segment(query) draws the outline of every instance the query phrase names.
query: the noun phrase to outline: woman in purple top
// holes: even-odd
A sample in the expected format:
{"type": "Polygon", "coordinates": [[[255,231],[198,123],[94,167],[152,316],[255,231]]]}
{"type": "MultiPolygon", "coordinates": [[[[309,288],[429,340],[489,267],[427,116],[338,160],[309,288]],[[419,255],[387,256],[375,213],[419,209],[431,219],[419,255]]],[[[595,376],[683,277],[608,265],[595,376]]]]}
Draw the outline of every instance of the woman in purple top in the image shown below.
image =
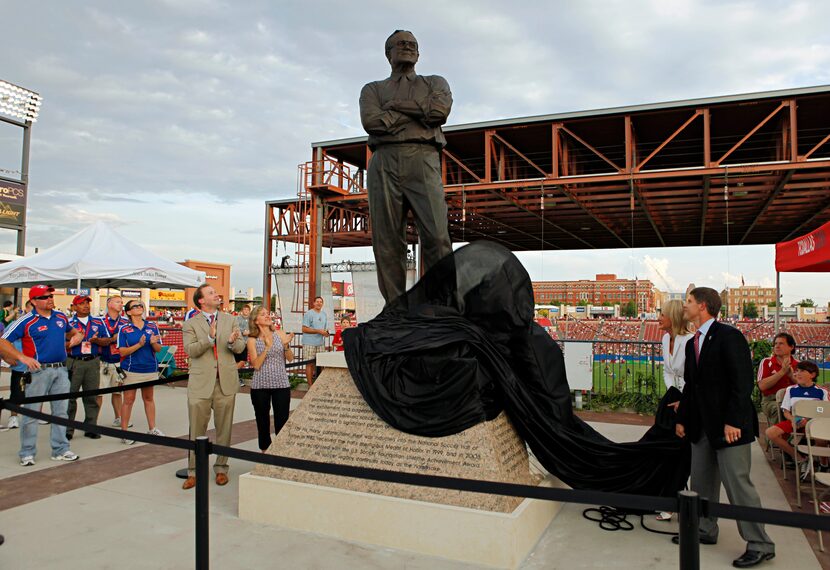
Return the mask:
{"type": "MultiPolygon", "coordinates": [[[[124,384],[129,385],[158,379],[158,365],[155,354],[163,348],[160,333],[155,323],[144,321],[144,305],[139,301],[130,300],[125,307],[125,313],[129,321],[118,328],[117,345],[121,358],[121,367],[125,374],[124,384]]],[[[153,386],[140,388],[148,425],[149,434],[164,435],[155,425],[155,407],[153,386]]],[[[136,393],[134,389],[124,391],[121,413],[121,429],[127,430],[136,393]]],[[[122,439],[122,443],[133,444],[134,440],[122,439]]]]}
{"type": "Polygon", "coordinates": [[[277,435],[288,419],[290,404],[290,385],[285,363],[293,360],[294,356],[289,345],[295,334],[286,334],[281,330],[276,330],[268,311],[262,306],[252,312],[249,318],[249,337],[247,343],[247,349],[254,371],[250,392],[255,414],[260,451],[265,452],[271,444],[270,427],[270,411],[273,406],[274,422],[274,431],[277,435]]]}

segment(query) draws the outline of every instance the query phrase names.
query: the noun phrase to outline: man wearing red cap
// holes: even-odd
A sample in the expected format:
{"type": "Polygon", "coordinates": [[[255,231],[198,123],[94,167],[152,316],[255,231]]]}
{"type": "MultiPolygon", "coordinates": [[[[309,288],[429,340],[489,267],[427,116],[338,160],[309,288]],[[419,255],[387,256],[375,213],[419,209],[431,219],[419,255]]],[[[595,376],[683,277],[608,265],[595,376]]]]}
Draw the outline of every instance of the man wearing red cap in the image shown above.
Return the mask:
{"type": "MultiPolygon", "coordinates": [[[[63,313],[54,310],[54,288],[46,285],[38,285],[31,288],[28,296],[35,309],[15,321],[5,332],[0,342],[0,356],[9,363],[23,362],[31,373],[31,382],[25,390],[28,397],[67,393],[70,385],[66,368],[67,344],[71,347],[78,345],[82,339],[82,334],[70,327],[67,317],[63,313]],[[22,351],[17,350],[11,343],[19,339],[22,344],[22,351]]],[[[26,415],[20,429],[21,448],[19,453],[21,466],[35,466],[38,421],[26,415]]],[[[55,461],[75,461],[79,457],[70,450],[65,427],[52,422],[50,442],[52,450],[51,459],[55,461]]],[[[52,416],[67,418],[67,400],[57,400],[50,403],[52,416]]],[[[25,404],[28,409],[38,410],[41,404],[25,404]]]]}
{"type": "MultiPolygon", "coordinates": [[[[76,314],[69,320],[69,326],[83,334],[81,343],[71,348],[67,360],[67,368],[70,378],[70,392],[97,390],[100,386],[100,348],[109,344],[109,336],[108,330],[103,320],[97,317],[90,316],[90,308],[91,298],[84,295],[76,295],[73,300],[72,305],[76,314]]],[[[84,423],[96,425],[100,407],[97,396],[84,396],[83,402],[85,416],[84,423]]],[[[72,398],[68,403],[68,417],[74,421],[77,409],[77,399],[72,398]]],[[[99,439],[101,435],[91,432],[85,432],[85,436],[94,439],[99,439]]],[[[67,438],[71,440],[74,434],[74,428],[69,427],[66,431],[67,438]]]]}

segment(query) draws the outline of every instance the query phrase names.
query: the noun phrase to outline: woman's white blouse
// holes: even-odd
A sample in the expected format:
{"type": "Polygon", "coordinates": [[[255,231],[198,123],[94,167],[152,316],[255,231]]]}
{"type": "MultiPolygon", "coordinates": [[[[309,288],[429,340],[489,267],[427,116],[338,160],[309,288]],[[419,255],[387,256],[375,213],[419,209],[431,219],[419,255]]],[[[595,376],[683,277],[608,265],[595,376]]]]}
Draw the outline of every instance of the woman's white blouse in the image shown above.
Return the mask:
{"type": "Polygon", "coordinates": [[[691,334],[679,335],[675,337],[674,348],[674,352],[670,354],[670,333],[665,333],[662,339],[663,358],[664,370],[663,369],[664,379],[667,389],[673,386],[682,391],[684,386],[684,376],[685,354],[686,343],[694,336],[691,334]]]}

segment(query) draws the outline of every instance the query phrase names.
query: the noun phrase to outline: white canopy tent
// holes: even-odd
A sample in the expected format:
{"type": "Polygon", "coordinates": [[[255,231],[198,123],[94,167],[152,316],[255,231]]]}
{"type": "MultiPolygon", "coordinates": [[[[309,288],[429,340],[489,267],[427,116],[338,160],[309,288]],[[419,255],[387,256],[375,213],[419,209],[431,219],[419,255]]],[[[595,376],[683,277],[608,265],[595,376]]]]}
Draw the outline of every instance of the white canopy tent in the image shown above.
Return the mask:
{"type": "Polygon", "coordinates": [[[68,239],[40,253],[0,265],[0,285],[16,287],[30,287],[37,284],[48,284],[55,287],[124,288],[132,287],[165,288],[197,287],[206,281],[206,274],[186,267],[157,255],[127,239],[102,222],[96,222],[68,239]]]}

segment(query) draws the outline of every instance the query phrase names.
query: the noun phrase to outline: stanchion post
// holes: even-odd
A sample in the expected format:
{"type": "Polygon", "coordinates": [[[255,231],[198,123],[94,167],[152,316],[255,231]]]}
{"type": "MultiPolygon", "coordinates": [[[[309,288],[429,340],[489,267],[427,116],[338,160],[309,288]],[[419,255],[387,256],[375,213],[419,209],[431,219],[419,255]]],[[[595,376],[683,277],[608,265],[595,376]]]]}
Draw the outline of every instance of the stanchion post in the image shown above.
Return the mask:
{"type": "Polygon", "coordinates": [[[683,490],[678,493],[679,509],[679,570],[700,570],[700,554],[699,550],[700,544],[699,529],[700,499],[697,493],[683,490]]]}
{"type": "Polygon", "coordinates": [[[207,437],[201,436],[196,438],[195,445],[195,474],[196,478],[195,495],[196,500],[195,511],[196,516],[195,525],[196,559],[195,570],[209,570],[209,469],[210,443],[207,437]]]}

